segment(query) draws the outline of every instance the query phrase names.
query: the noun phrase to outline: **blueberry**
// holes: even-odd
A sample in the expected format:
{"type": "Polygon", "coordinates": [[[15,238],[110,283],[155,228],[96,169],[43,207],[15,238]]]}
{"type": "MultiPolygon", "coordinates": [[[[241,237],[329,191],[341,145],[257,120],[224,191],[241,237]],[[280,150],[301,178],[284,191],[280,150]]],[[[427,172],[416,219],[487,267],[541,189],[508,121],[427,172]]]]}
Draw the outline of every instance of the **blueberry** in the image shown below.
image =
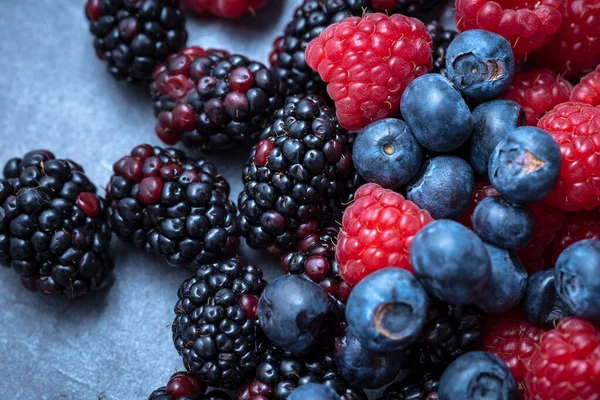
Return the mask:
{"type": "Polygon", "coordinates": [[[444,372],[441,377],[438,392],[439,400],[480,400],[484,399],[495,400],[517,400],[519,395],[517,384],[509,368],[504,361],[491,353],[480,351],[475,351],[464,354],[453,362],[444,372]]]}
{"type": "Polygon", "coordinates": [[[508,41],[498,34],[483,30],[469,30],[460,34],[451,42],[446,53],[447,76],[465,96],[479,100],[487,100],[495,98],[507,90],[513,80],[515,63],[511,45],[508,41]]]}
{"type": "Polygon", "coordinates": [[[560,298],[571,312],[576,316],[600,323],[600,239],[587,239],[575,243],[565,249],[558,259],[555,268],[555,287],[560,298]]]}
{"type": "Polygon", "coordinates": [[[315,400],[340,400],[340,397],[334,390],[323,384],[317,383],[307,383],[296,388],[288,398],[288,400],[304,400],[308,399],[315,400]]]}
{"type": "Polygon", "coordinates": [[[559,146],[549,134],[539,128],[527,126],[517,128],[509,132],[501,142],[495,148],[490,158],[488,171],[491,183],[501,196],[514,203],[525,204],[541,200],[550,194],[557,182],[559,176],[561,164],[561,154],[559,146]]]}
{"type": "Polygon", "coordinates": [[[470,205],[474,194],[475,178],[473,171],[467,162],[457,156],[438,156],[427,161],[413,183],[407,187],[407,198],[423,209],[427,210],[434,219],[448,218],[455,219],[461,216],[470,205]]]}
{"type": "Polygon", "coordinates": [[[533,324],[538,325],[543,325],[549,327],[555,327],[554,322],[560,320],[569,315],[564,304],[556,292],[554,272],[554,269],[540,271],[528,277],[527,287],[522,306],[526,319],[533,324]]]}
{"type": "Polygon", "coordinates": [[[390,118],[371,123],[360,132],[356,138],[353,149],[353,159],[356,169],[362,178],[369,182],[374,182],[386,188],[395,189],[408,183],[419,171],[423,158],[423,150],[404,121],[397,119],[390,118]]]}
{"type": "Polygon", "coordinates": [[[423,227],[415,236],[412,243],[410,252],[412,263],[416,276],[428,293],[441,300],[451,304],[460,305],[470,303],[483,295],[490,281],[492,275],[490,258],[484,244],[478,236],[470,230],[457,222],[450,220],[437,220],[423,227]]]}
{"type": "Polygon", "coordinates": [[[473,132],[469,145],[469,161],[474,170],[477,175],[488,176],[488,165],[491,154],[497,145],[506,135],[510,131],[520,126],[525,125],[525,116],[519,104],[511,100],[494,100],[480,104],[473,110],[474,126],[473,132]]]}
{"type": "Polygon", "coordinates": [[[404,119],[421,145],[430,150],[437,152],[448,152],[458,148],[467,141],[473,131],[473,116],[461,95],[451,83],[443,76],[439,74],[427,74],[416,79],[409,84],[402,97],[400,109],[404,119]]]}
{"type": "Polygon", "coordinates": [[[296,354],[304,354],[313,349],[323,337],[329,333],[339,318],[339,309],[330,295],[319,285],[297,275],[285,275],[277,278],[267,285],[258,302],[257,311],[261,327],[266,335],[276,344],[283,349],[296,354]]]}
{"type": "Polygon", "coordinates": [[[402,354],[397,352],[375,352],[363,346],[355,336],[348,332],[345,336],[336,339],[336,345],[335,358],[338,369],[344,379],[353,385],[369,389],[374,389],[382,387],[394,381],[401,369],[403,364],[402,354]]]}
{"type": "Polygon", "coordinates": [[[427,295],[419,283],[410,272],[397,268],[383,268],[369,275],[356,285],[350,295],[346,309],[346,318],[350,332],[361,342],[363,346],[374,351],[386,351],[397,350],[408,346],[418,338],[426,319],[428,304],[427,295]]]}
{"type": "Polygon", "coordinates": [[[497,313],[507,311],[518,305],[525,294],[527,282],[527,273],[517,255],[511,252],[488,243],[484,243],[486,249],[490,257],[492,276],[488,286],[483,295],[472,304],[487,312],[493,312],[497,313]]]}
{"type": "Polygon", "coordinates": [[[480,202],[475,209],[472,219],[474,231],[480,236],[482,240],[486,241],[508,250],[518,250],[524,248],[530,241],[534,234],[536,221],[533,212],[526,207],[513,204],[506,201],[500,197],[489,197],[480,202]]]}

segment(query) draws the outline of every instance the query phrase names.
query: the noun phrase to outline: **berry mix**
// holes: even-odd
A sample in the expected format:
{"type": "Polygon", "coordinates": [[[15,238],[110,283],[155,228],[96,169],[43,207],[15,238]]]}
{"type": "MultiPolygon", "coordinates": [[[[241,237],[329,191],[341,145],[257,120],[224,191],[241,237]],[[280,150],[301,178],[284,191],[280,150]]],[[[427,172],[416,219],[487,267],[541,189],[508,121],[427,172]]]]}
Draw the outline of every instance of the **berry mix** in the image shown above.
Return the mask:
{"type": "Polygon", "coordinates": [[[75,161],[61,159],[44,149],[7,160],[0,178],[0,263],[16,271],[25,289],[72,300],[111,285],[114,266],[109,250],[111,235],[190,273],[177,292],[171,339],[185,369],[150,394],[148,400],[476,400],[600,400],[600,0],[456,0],[455,26],[449,27],[437,19],[445,5],[431,0],[300,0],[281,37],[275,39],[268,64],[225,50],[189,46],[184,12],[208,13],[221,18],[253,17],[269,0],[116,0],[87,0],[85,10],[97,55],[116,78],[149,88],[156,118],[156,135],[167,145],[180,144],[192,151],[141,144],[115,162],[103,195],[75,161]],[[240,193],[234,193],[206,154],[232,147],[249,148],[240,193]],[[237,252],[241,242],[278,258],[283,274],[267,284],[260,266],[250,264],[237,252]]]}

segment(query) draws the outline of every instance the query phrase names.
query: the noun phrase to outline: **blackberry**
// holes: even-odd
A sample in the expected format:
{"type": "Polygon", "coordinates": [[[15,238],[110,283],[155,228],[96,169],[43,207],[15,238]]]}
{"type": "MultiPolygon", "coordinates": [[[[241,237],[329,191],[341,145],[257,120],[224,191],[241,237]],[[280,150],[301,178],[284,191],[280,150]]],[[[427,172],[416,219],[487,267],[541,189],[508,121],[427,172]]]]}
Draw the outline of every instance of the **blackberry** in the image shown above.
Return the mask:
{"type": "Polygon", "coordinates": [[[197,47],[190,47],[171,57],[155,71],[151,91],[154,102],[154,112],[158,118],[156,132],[160,139],[168,144],[174,144],[181,140],[187,146],[197,151],[225,148],[245,140],[254,140],[266,126],[275,109],[281,106],[282,100],[278,93],[279,81],[277,74],[263,65],[240,55],[232,55],[222,50],[207,50],[197,47]]]}
{"type": "Polygon", "coordinates": [[[185,26],[184,15],[179,8],[179,0],[87,0],[85,11],[90,24],[90,31],[95,36],[94,45],[98,58],[108,64],[109,71],[118,79],[124,79],[130,82],[145,82],[151,80],[154,68],[169,56],[184,47],[188,36],[185,26]]]}
{"type": "Polygon", "coordinates": [[[441,372],[446,367],[455,359],[472,349],[475,344],[481,339],[486,317],[484,312],[471,305],[463,305],[459,306],[448,304],[432,298],[430,302],[430,308],[427,321],[418,341],[406,349],[407,362],[414,364],[410,367],[422,370],[441,372]]]}
{"type": "Polygon", "coordinates": [[[342,378],[335,364],[333,350],[327,349],[320,349],[320,354],[307,357],[301,357],[285,352],[272,344],[267,347],[262,355],[262,362],[256,369],[255,378],[239,392],[237,400],[274,400],[286,399],[298,386],[308,383],[322,383],[336,391],[340,396],[340,400],[367,400],[366,394],[360,389],[354,388],[342,378]]]}
{"type": "Polygon", "coordinates": [[[281,266],[284,272],[291,274],[300,274],[317,283],[324,287],[328,293],[342,303],[340,305],[342,309],[347,300],[352,288],[339,276],[339,267],[335,257],[335,247],[340,227],[334,225],[326,227],[315,233],[309,235],[297,244],[297,251],[293,251],[281,258],[281,266]]]}
{"type": "Polygon", "coordinates": [[[441,0],[372,0],[372,7],[379,12],[398,13],[410,16],[417,16],[422,17],[424,13],[428,12],[439,6],[441,6],[447,3],[441,0]]]}
{"type": "Polygon", "coordinates": [[[259,362],[257,350],[261,341],[257,336],[258,322],[256,312],[258,299],[266,283],[262,278],[262,271],[256,267],[248,264],[242,258],[232,258],[228,260],[201,266],[196,272],[195,276],[184,281],[178,292],[178,301],[175,307],[176,316],[172,326],[174,345],[182,358],[187,370],[195,372],[201,380],[213,386],[236,390],[253,373],[259,362]]]}
{"type": "Polygon", "coordinates": [[[365,12],[369,11],[369,0],[304,0],[302,4],[296,9],[292,21],[287,24],[283,36],[275,40],[273,51],[270,56],[271,63],[279,75],[281,82],[281,92],[286,96],[297,94],[325,94],[325,85],[317,73],[306,64],[305,57],[305,51],[309,42],[320,34],[330,24],[338,22],[351,15],[360,16],[365,12]]]}
{"type": "Polygon", "coordinates": [[[272,254],[281,255],[282,251],[293,248],[299,240],[316,231],[331,219],[333,201],[347,195],[345,181],[354,173],[347,131],[340,127],[335,116],[335,110],[327,106],[325,100],[315,95],[310,95],[304,98],[289,97],[284,107],[277,111],[273,122],[262,134],[259,142],[253,149],[243,171],[244,189],[238,197],[240,229],[251,248],[265,248],[272,254]]]}
{"type": "Polygon", "coordinates": [[[113,262],[107,254],[111,235],[105,216],[102,199],[97,196],[95,187],[86,176],[81,166],[70,160],[56,159],[53,154],[45,150],[28,152],[23,158],[14,158],[8,161],[4,168],[4,180],[0,180],[0,263],[13,268],[19,275],[24,286],[30,290],[67,298],[77,298],[106,286],[112,282],[113,262]]]}
{"type": "Polygon", "coordinates": [[[388,386],[379,400],[437,400],[438,396],[437,392],[438,390],[440,375],[436,373],[425,372],[424,373],[413,371],[410,375],[401,381],[388,386]]]}
{"type": "Polygon", "coordinates": [[[438,73],[446,75],[446,52],[450,44],[458,34],[456,31],[448,30],[444,29],[438,22],[434,20],[427,24],[426,28],[432,39],[432,54],[433,64],[430,73],[438,73]]]}
{"type": "Polygon", "coordinates": [[[240,244],[236,218],[236,206],[228,198],[230,189],[228,183],[218,172],[216,167],[208,160],[189,160],[182,151],[170,148],[166,149],[141,144],[113,165],[114,173],[107,188],[108,220],[111,227],[121,240],[132,243],[136,248],[144,248],[148,253],[162,255],[170,265],[194,268],[235,251],[240,244]]]}
{"type": "Polygon", "coordinates": [[[199,378],[196,374],[187,372],[178,372],[170,377],[167,385],[155,390],[147,400],[232,400],[230,396],[224,392],[219,390],[213,390],[206,394],[206,386],[199,378]]]}

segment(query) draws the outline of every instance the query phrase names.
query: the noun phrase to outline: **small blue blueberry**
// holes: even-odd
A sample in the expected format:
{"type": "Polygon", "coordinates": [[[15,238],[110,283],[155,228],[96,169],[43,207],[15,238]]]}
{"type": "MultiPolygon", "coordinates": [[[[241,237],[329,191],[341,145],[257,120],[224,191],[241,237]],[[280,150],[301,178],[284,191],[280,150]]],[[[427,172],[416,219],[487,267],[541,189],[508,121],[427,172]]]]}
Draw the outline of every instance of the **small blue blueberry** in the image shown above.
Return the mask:
{"type": "Polygon", "coordinates": [[[524,248],[531,240],[535,230],[536,220],[534,214],[527,207],[514,204],[506,201],[502,197],[495,196],[486,198],[477,205],[472,217],[473,229],[484,241],[491,243],[508,250],[518,250],[524,248]]]}
{"type": "Polygon", "coordinates": [[[575,243],[565,249],[558,259],[555,268],[555,284],[558,295],[563,302],[574,315],[596,322],[600,322],[600,239],[587,239],[575,243]]]}
{"type": "Polygon", "coordinates": [[[469,139],[473,129],[473,116],[461,95],[447,78],[439,74],[428,74],[417,78],[410,83],[403,94],[400,108],[402,116],[421,145],[430,150],[437,152],[449,152],[459,147],[469,139]]]}
{"type": "Polygon", "coordinates": [[[360,176],[368,182],[376,183],[386,188],[395,189],[406,184],[419,172],[423,159],[423,150],[404,121],[398,119],[390,118],[373,122],[359,132],[354,142],[352,155],[355,167],[360,176]]]}
{"type": "Polygon", "coordinates": [[[387,267],[379,270],[367,276],[354,287],[349,297],[346,309],[346,317],[349,331],[367,348],[377,352],[397,350],[407,347],[417,339],[425,323],[428,310],[428,300],[427,295],[415,277],[408,271],[399,268],[387,267]]]}
{"type": "Polygon", "coordinates": [[[423,209],[427,210],[434,219],[457,219],[464,213],[471,203],[474,194],[475,178],[473,171],[469,164],[461,158],[453,156],[438,156],[427,161],[413,183],[409,184],[407,191],[407,198],[423,209]]]}
{"type": "Polygon", "coordinates": [[[340,400],[340,396],[332,389],[324,384],[314,383],[307,383],[296,388],[288,398],[288,400],[340,400]]]}
{"type": "Polygon", "coordinates": [[[522,309],[527,320],[532,324],[550,327],[555,327],[554,322],[570,315],[564,304],[556,292],[554,272],[554,269],[548,269],[536,273],[528,277],[526,292],[522,304],[522,309]]]}
{"type": "Polygon", "coordinates": [[[398,352],[391,351],[383,352],[375,352],[363,346],[359,340],[348,331],[345,336],[336,339],[335,350],[335,356],[336,364],[340,373],[345,380],[355,386],[370,389],[376,389],[384,386],[392,382],[396,378],[403,366],[403,356],[402,351],[398,352]]]}
{"type": "Polygon", "coordinates": [[[519,104],[511,100],[494,100],[480,104],[473,110],[474,128],[469,145],[469,161],[476,174],[482,176],[487,176],[489,159],[494,149],[501,140],[503,140],[507,133],[515,128],[526,124],[525,116],[519,104]]]}
{"type": "Polygon", "coordinates": [[[491,183],[501,196],[507,200],[519,204],[525,204],[535,202],[543,199],[552,191],[558,180],[562,160],[559,146],[549,134],[539,128],[528,126],[517,128],[509,132],[501,142],[495,148],[490,158],[488,172],[491,183]]]}
{"type": "Polygon", "coordinates": [[[458,35],[450,44],[446,53],[447,76],[465,96],[479,100],[489,100],[498,96],[508,89],[514,76],[515,61],[511,45],[506,39],[495,33],[484,30],[468,30],[458,35]]]}
{"type": "Polygon", "coordinates": [[[491,353],[480,351],[473,351],[465,354],[456,359],[442,374],[438,390],[439,400],[517,400],[519,396],[518,387],[510,369],[505,362],[491,353]]]}
{"type": "Polygon", "coordinates": [[[491,263],[492,276],[489,284],[483,295],[479,299],[475,300],[473,304],[484,311],[498,313],[507,311],[518,305],[524,296],[526,289],[528,275],[516,254],[488,243],[484,243],[486,249],[490,257],[491,263]]]}
{"type": "Polygon", "coordinates": [[[412,263],[416,276],[429,294],[441,300],[451,304],[460,305],[473,302],[484,294],[492,276],[490,257],[481,239],[473,232],[459,223],[451,220],[437,220],[422,228],[415,236],[412,243],[410,253],[412,263]]]}

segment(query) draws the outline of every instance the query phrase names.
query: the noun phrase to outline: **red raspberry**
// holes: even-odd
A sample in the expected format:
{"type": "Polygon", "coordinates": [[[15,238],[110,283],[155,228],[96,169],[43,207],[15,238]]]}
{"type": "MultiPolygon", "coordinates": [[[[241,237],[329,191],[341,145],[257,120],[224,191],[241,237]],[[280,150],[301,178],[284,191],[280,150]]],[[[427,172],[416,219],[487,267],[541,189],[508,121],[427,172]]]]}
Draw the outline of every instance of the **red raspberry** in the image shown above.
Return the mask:
{"type": "Polygon", "coordinates": [[[551,68],[562,75],[571,76],[578,76],[585,72],[593,69],[600,61],[600,0],[567,0],[567,6],[561,27],[548,44],[533,55],[536,63],[541,66],[551,68]]]}
{"type": "Polygon", "coordinates": [[[338,237],[338,244],[336,248],[336,258],[339,264],[341,277],[352,286],[356,284],[368,274],[385,267],[392,266],[413,271],[409,256],[410,246],[415,234],[424,226],[433,221],[429,213],[407,200],[401,195],[391,190],[385,189],[377,184],[370,183],[362,186],[355,192],[355,200],[346,210],[343,216],[343,227],[338,237]]]}
{"type": "Polygon", "coordinates": [[[484,0],[456,0],[457,9],[456,16],[457,25],[460,31],[475,29],[483,29],[497,33],[507,39],[511,43],[516,61],[525,60],[528,54],[546,44],[557,31],[561,25],[565,8],[566,0],[498,0],[494,1],[484,0]]]}
{"type": "Polygon", "coordinates": [[[509,367],[518,384],[523,381],[527,372],[527,365],[537,346],[544,331],[523,320],[506,320],[499,323],[493,327],[492,331],[488,333],[484,339],[483,348],[484,350],[496,355],[504,361],[509,367]]]}
{"type": "Polygon", "coordinates": [[[329,26],[316,38],[309,43],[306,52],[306,63],[317,72],[323,80],[328,83],[327,92],[335,102],[339,124],[350,130],[357,130],[376,120],[394,116],[398,111],[401,96],[408,84],[417,77],[427,73],[432,65],[431,47],[433,43],[423,23],[417,19],[398,14],[388,16],[381,13],[374,13],[359,17],[350,17],[329,26]]]}
{"type": "Polygon", "coordinates": [[[530,360],[525,380],[526,399],[531,400],[598,400],[600,396],[600,332],[589,322],[576,318],[565,318],[556,328],[545,333],[542,337],[539,347],[530,360]]]}
{"type": "Polygon", "coordinates": [[[474,194],[472,202],[470,206],[460,221],[462,224],[470,229],[473,229],[472,221],[472,217],[475,209],[477,205],[487,197],[492,197],[499,196],[498,192],[495,189],[491,184],[487,178],[481,178],[476,182],[474,194]]]}
{"type": "Polygon", "coordinates": [[[599,64],[595,71],[593,71],[581,79],[578,85],[576,85],[571,95],[571,101],[584,103],[595,106],[600,106],[600,66],[599,64]]]}
{"type": "Polygon", "coordinates": [[[565,221],[552,243],[552,261],[553,266],[562,252],[568,247],[578,241],[586,239],[600,239],[600,213],[596,212],[584,212],[568,213],[565,221]]]}
{"type": "Polygon", "coordinates": [[[539,121],[538,127],[550,133],[560,146],[562,157],[561,171],[559,181],[552,193],[545,200],[549,204],[567,211],[590,210],[600,206],[600,108],[580,103],[568,102],[557,106],[539,121]]]}
{"type": "Polygon", "coordinates": [[[530,71],[516,73],[509,89],[501,97],[512,100],[520,104],[527,117],[527,124],[531,126],[536,126],[539,119],[547,112],[551,110],[558,104],[569,101],[572,89],[572,85],[567,81],[549,69],[538,69],[530,71]]]}
{"type": "Polygon", "coordinates": [[[227,18],[237,18],[248,12],[253,14],[258,9],[265,6],[268,2],[268,0],[183,0],[186,4],[199,13],[204,13],[208,12],[220,17],[227,18]]]}
{"type": "Polygon", "coordinates": [[[543,202],[538,202],[528,205],[535,217],[536,221],[536,228],[532,239],[528,245],[517,253],[526,270],[531,274],[540,271],[545,268],[551,268],[554,264],[546,265],[544,257],[544,252],[546,248],[553,240],[556,234],[563,225],[565,218],[565,213],[561,210],[550,206],[543,202]]]}

